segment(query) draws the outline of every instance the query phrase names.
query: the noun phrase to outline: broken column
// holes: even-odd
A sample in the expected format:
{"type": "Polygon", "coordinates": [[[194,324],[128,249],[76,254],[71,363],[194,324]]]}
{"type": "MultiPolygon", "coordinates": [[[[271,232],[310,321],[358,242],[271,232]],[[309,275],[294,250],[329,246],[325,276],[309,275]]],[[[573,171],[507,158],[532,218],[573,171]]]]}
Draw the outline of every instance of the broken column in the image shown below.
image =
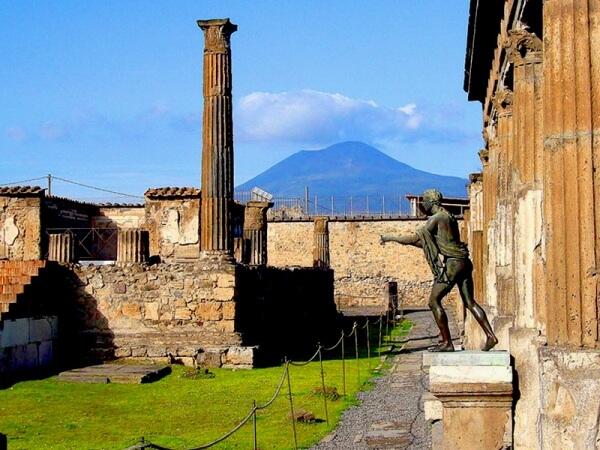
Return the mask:
{"type": "Polygon", "coordinates": [[[232,24],[228,19],[198,20],[198,26],[203,30],[205,39],[203,79],[204,109],[203,114],[203,125],[201,222],[201,250],[207,252],[219,252],[231,254],[233,249],[233,240],[231,226],[231,211],[233,200],[233,149],[231,61],[230,35],[237,30],[237,25],[232,24]]]}
{"type": "Polygon", "coordinates": [[[74,235],[70,233],[54,233],[49,235],[49,247],[48,260],[64,263],[70,263],[75,262],[74,235]]]}
{"type": "Polygon", "coordinates": [[[316,217],[314,220],[314,233],[313,256],[313,266],[316,267],[327,268],[330,266],[329,245],[328,217],[316,217]]]}
{"type": "Polygon", "coordinates": [[[251,201],[246,204],[244,220],[244,244],[243,248],[244,252],[243,258],[243,262],[250,265],[267,265],[267,211],[274,203],[257,201],[251,201]]]}
{"type": "Polygon", "coordinates": [[[147,230],[137,229],[118,229],[117,252],[117,262],[124,263],[140,263],[144,262],[148,259],[149,249],[149,234],[147,230]]]}

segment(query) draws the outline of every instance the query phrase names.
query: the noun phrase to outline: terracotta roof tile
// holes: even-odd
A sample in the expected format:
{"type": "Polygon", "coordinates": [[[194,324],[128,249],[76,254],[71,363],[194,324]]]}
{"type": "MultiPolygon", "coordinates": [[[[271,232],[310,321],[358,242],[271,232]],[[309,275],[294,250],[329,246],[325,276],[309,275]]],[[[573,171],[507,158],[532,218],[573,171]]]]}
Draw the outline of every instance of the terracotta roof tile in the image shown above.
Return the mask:
{"type": "Polygon", "coordinates": [[[0,196],[42,196],[44,193],[44,189],[38,186],[4,186],[0,188],[0,196]]]}
{"type": "Polygon", "coordinates": [[[149,198],[163,198],[186,197],[200,197],[201,190],[193,187],[162,187],[160,188],[152,188],[147,190],[144,195],[149,198]]]}

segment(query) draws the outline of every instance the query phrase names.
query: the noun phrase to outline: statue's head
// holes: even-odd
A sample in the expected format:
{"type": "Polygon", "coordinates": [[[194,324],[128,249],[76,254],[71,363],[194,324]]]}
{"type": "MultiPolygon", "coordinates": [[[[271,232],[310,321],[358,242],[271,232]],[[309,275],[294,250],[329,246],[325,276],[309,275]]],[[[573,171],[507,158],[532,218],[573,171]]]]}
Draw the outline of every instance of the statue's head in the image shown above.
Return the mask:
{"type": "Polygon", "coordinates": [[[440,206],[443,198],[442,193],[435,189],[428,189],[423,192],[422,197],[423,199],[422,204],[422,208],[426,214],[430,214],[432,211],[434,205],[440,206]]]}

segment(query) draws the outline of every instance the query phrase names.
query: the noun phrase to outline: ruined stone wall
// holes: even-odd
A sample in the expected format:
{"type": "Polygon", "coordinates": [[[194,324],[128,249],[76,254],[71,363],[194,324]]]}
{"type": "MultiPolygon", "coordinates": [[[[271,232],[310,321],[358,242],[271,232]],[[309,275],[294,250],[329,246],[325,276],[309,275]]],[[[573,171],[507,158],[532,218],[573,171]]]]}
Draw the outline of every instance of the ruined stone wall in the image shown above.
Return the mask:
{"type": "MultiPolygon", "coordinates": [[[[64,266],[64,275],[68,280],[70,297],[64,311],[67,329],[73,334],[73,341],[80,345],[76,352],[81,355],[92,354],[101,357],[150,357],[155,358],[171,356],[189,363],[200,352],[213,347],[222,349],[224,364],[234,363],[227,360],[226,350],[231,347],[239,347],[241,340],[235,325],[236,305],[235,266],[228,264],[218,264],[208,260],[199,260],[192,263],[178,263],[147,265],[140,264],[88,266],[64,266]]],[[[252,364],[252,354],[247,364],[252,364]]]]}
{"type": "Polygon", "coordinates": [[[17,197],[15,196],[0,196],[0,257],[11,259],[21,260],[40,259],[42,255],[42,246],[41,203],[42,199],[38,196],[17,197]]]}
{"type": "Polygon", "coordinates": [[[135,206],[102,206],[98,208],[98,214],[92,217],[92,227],[97,228],[117,228],[121,229],[128,228],[144,228],[146,220],[145,209],[143,205],[139,205],[135,206]]]}
{"type": "Polygon", "coordinates": [[[182,192],[172,196],[163,195],[161,189],[155,189],[159,193],[146,197],[145,214],[145,223],[150,235],[150,255],[158,255],[163,261],[171,261],[175,259],[198,257],[200,252],[199,238],[200,234],[200,196],[197,190],[188,193],[187,188],[177,188],[182,192]]]}
{"type": "MultiPolygon", "coordinates": [[[[383,220],[379,221],[329,221],[329,232],[330,262],[335,276],[335,299],[339,308],[358,306],[376,306],[387,307],[388,300],[386,286],[386,281],[397,281],[399,296],[405,306],[426,306],[431,285],[432,275],[420,248],[389,243],[384,246],[379,245],[379,235],[384,234],[398,235],[413,232],[418,226],[424,224],[423,220],[383,220]]],[[[268,222],[268,260],[270,265],[279,267],[292,266],[312,266],[313,222],[268,222]]],[[[457,303],[456,289],[452,295],[452,303],[457,303]]]]}

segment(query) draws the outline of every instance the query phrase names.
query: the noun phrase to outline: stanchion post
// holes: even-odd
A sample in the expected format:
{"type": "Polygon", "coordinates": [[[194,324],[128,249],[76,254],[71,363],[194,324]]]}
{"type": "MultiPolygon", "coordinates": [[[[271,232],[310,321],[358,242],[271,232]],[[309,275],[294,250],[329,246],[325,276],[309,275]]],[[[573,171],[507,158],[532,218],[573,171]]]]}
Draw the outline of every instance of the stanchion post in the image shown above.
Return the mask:
{"type": "Polygon", "coordinates": [[[358,389],[360,389],[360,365],[359,361],[358,342],[358,329],[357,324],[358,323],[354,322],[354,330],[355,350],[356,364],[358,389]]]}
{"type": "Polygon", "coordinates": [[[254,446],[254,450],[258,450],[257,431],[257,417],[256,400],[253,400],[253,430],[254,446]]]}
{"type": "Polygon", "coordinates": [[[379,331],[378,350],[378,357],[380,360],[381,355],[382,337],[383,316],[381,313],[379,321],[379,331]]]}
{"type": "Polygon", "coordinates": [[[322,391],[324,405],[325,417],[327,425],[329,425],[327,402],[325,383],[324,372],[321,348],[320,342],[319,344],[319,348],[318,352],[319,356],[320,368],[321,377],[322,391]]]}
{"type": "Polygon", "coordinates": [[[346,397],[346,379],[345,358],[345,334],[343,330],[342,331],[342,345],[341,349],[342,357],[342,378],[343,392],[343,396],[346,397]]]}
{"type": "Polygon", "coordinates": [[[298,448],[296,428],[294,411],[292,395],[289,368],[289,362],[286,356],[285,360],[286,364],[286,371],[288,390],[288,394],[290,405],[291,417],[293,433],[294,443],[294,449],[297,450],[298,448]]]}
{"type": "Polygon", "coordinates": [[[368,368],[370,374],[371,367],[370,338],[370,331],[369,333],[370,324],[369,320],[367,317],[366,324],[366,330],[367,344],[367,348],[368,368]]]}

